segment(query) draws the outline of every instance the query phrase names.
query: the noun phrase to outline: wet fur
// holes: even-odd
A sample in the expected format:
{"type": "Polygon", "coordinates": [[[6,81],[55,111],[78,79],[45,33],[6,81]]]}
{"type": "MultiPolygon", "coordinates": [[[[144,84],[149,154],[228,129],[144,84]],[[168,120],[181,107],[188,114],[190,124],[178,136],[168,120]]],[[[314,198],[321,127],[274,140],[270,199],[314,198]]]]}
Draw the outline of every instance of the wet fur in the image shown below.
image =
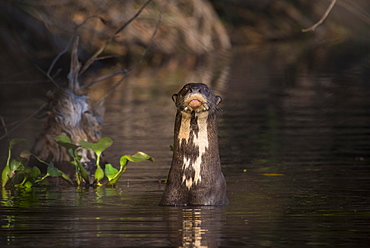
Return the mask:
{"type": "Polygon", "coordinates": [[[160,205],[220,205],[227,204],[228,200],[226,194],[226,183],[223,175],[221,169],[218,146],[218,131],[216,119],[216,115],[218,110],[217,105],[221,100],[221,97],[214,95],[207,85],[199,83],[200,84],[188,84],[183,87],[178,94],[173,95],[173,99],[177,108],[177,112],[175,121],[174,150],[172,163],[167,182],[160,205]],[[196,109],[189,108],[189,96],[191,101],[193,99],[200,99],[202,104],[196,109]]]}

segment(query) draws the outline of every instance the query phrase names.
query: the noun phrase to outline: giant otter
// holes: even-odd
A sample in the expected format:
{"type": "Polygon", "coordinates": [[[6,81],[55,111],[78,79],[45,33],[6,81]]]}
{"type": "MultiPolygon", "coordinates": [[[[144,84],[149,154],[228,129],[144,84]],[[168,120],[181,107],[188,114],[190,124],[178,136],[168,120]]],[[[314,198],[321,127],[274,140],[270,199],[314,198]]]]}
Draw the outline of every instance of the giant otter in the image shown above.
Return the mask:
{"type": "Polygon", "coordinates": [[[218,144],[218,130],[216,120],[217,106],[221,101],[221,96],[215,96],[208,86],[202,83],[188,83],[178,93],[173,95],[172,98],[175,103],[177,110],[174,132],[174,149],[172,162],[163,196],[159,205],[220,205],[227,204],[228,200],[226,194],[226,183],[221,168],[218,144]]]}

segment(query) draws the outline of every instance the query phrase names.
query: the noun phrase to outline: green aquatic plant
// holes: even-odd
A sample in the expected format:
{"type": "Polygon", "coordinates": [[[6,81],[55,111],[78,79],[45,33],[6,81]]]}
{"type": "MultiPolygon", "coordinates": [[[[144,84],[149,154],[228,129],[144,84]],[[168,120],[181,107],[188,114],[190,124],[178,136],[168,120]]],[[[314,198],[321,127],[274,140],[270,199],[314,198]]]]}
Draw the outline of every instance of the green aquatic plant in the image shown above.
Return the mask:
{"type": "Polygon", "coordinates": [[[47,173],[40,179],[35,181],[35,183],[39,183],[46,179],[48,177],[60,177],[62,178],[71,184],[73,184],[72,180],[63,172],[54,166],[54,163],[51,161],[48,163],[44,161],[37,157],[38,156],[33,155],[38,161],[47,165],[47,173]]]}
{"type": "Polygon", "coordinates": [[[108,180],[104,185],[115,185],[126,170],[126,166],[128,161],[135,162],[141,162],[147,160],[154,162],[154,159],[148,155],[142,152],[138,152],[133,155],[125,155],[120,158],[120,168],[119,170],[115,168],[110,164],[105,164],[105,169],[104,172],[100,165],[101,155],[104,151],[114,143],[109,137],[105,137],[96,142],[97,143],[92,143],[84,141],[80,142],[82,148],[93,151],[97,155],[96,164],[96,170],[94,175],[95,179],[94,184],[101,185],[100,181],[106,176],[108,180]]]}
{"type": "MultiPolygon", "coordinates": [[[[104,151],[114,143],[108,136],[95,143],[85,141],[81,141],[79,145],[73,144],[70,138],[64,134],[55,138],[56,142],[67,149],[68,153],[72,158],[71,164],[75,166],[77,186],[85,183],[85,185],[90,186],[89,175],[81,162],[82,156],[78,153],[82,149],[93,151],[96,155],[96,170],[94,176],[94,181],[92,185],[97,186],[103,185],[101,182],[105,176],[108,180],[104,185],[108,186],[115,185],[126,170],[127,162],[141,162],[145,160],[154,161],[154,159],[148,155],[142,152],[138,152],[133,155],[125,155],[120,158],[120,168],[118,169],[114,168],[111,164],[104,164],[104,171],[101,166],[101,156],[104,151]]],[[[55,167],[53,161],[45,162],[35,155],[27,151],[22,152],[20,156],[15,159],[11,159],[12,150],[14,146],[19,143],[26,143],[26,140],[22,139],[12,139],[9,145],[7,162],[5,167],[2,172],[2,189],[11,181],[12,181],[12,186],[29,188],[44,181],[47,177],[60,177],[73,185],[73,181],[64,172],[55,167]],[[35,166],[31,167],[26,165],[30,156],[34,156],[39,162],[47,165],[47,170],[46,174],[42,176],[39,168],[35,166]],[[17,176],[19,183],[13,181],[12,179],[17,176]]]]}
{"type": "Polygon", "coordinates": [[[82,155],[78,154],[77,150],[80,146],[73,144],[69,137],[65,135],[63,135],[56,137],[55,140],[58,144],[66,148],[68,152],[68,153],[73,159],[70,163],[75,166],[76,172],[76,176],[77,184],[79,185],[83,184],[83,179],[88,186],[89,184],[89,177],[88,173],[81,163],[82,155]]]}
{"type": "Polygon", "coordinates": [[[77,177],[82,177],[88,184],[88,175],[81,162],[81,156],[77,153],[78,148],[81,148],[92,151],[96,154],[96,169],[94,175],[94,180],[93,185],[102,185],[101,180],[105,177],[109,180],[105,184],[106,186],[115,185],[126,170],[127,162],[141,162],[147,160],[154,162],[154,158],[142,152],[138,152],[133,155],[125,155],[120,158],[120,169],[118,170],[108,163],[104,165],[104,170],[102,169],[101,164],[101,156],[103,152],[113,144],[112,139],[108,137],[104,137],[95,143],[84,141],[80,141],[80,146],[72,144],[70,139],[67,136],[64,135],[56,137],[57,142],[68,149],[69,153],[74,159],[71,163],[75,165],[78,170],[76,174],[84,173],[77,177]]]}
{"type": "Polygon", "coordinates": [[[22,164],[23,166],[23,159],[12,159],[12,150],[15,145],[21,143],[27,143],[27,140],[19,138],[15,138],[17,139],[12,139],[9,144],[8,151],[8,156],[7,158],[5,167],[2,172],[2,187],[4,188],[10,179],[12,179],[15,175],[15,173],[22,164]]]}
{"type": "Polygon", "coordinates": [[[19,157],[15,158],[12,158],[12,150],[15,145],[22,143],[28,143],[26,139],[16,138],[10,141],[8,151],[8,156],[7,161],[5,167],[2,172],[2,187],[5,188],[9,184],[15,187],[21,187],[30,188],[36,183],[40,182],[49,176],[58,176],[65,177],[66,180],[70,180],[64,173],[53,167],[52,163],[50,164],[43,161],[34,155],[39,161],[48,165],[48,171],[46,175],[41,179],[41,172],[39,168],[35,166],[29,166],[27,165],[29,157],[32,155],[29,151],[25,150],[20,153],[19,157]]]}
{"type": "Polygon", "coordinates": [[[120,169],[119,171],[116,169],[110,166],[108,166],[108,171],[106,165],[106,174],[109,173],[111,178],[110,178],[107,176],[109,180],[106,184],[107,185],[112,185],[116,184],[119,179],[126,170],[126,168],[128,161],[133,162],[141,162],[145,160],[148,160],[154,162],[154,158],[153,158],[146,154],[142,152],[137,152],[136,154],[129,156],[131,155],[125,155],[120,158],[120,169]],[[113,168],[114,173],[111,173],[112,169],[113,168]],[[111,175],[115,173],[115,175],[113,176],[111,175]]]}
{"type": "Polygon", "coordinates": [[[113,143],[112,139],[108,137],[104,137],[95,143],[91,143],[83,140],[81,141],[80,142],[82,148],[93,151],[96,155],[97,156],[96,161],[96,170],[94,175],[95,179],[95,183],[99,183],[104,177],[104,172],[100,165],[100,161],[102,152],[111,146],[113,143]]]}

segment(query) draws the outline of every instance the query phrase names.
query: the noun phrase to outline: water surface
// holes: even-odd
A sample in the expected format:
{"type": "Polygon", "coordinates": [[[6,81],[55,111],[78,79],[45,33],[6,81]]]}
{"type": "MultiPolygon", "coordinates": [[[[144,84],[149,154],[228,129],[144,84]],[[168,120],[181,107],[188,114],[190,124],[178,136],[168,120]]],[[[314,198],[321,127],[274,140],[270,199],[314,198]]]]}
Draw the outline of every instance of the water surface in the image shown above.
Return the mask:
{"type": "MultiPolygon", "coordinates": [[[[1,245],[11,247],[228,247],[366,247],[369,241],[370,227],[370,130],[370,89],[368,81],[369,53],[350,57],[356,47],[336,46],[326,50],[300,43],[270,45],[252,49],[235,49],[229,58],[211,58],[195,65],[184,65],[173,63],[163,68],[144,68],[124,82],[107,100],[103,134],[112,137],[115,143],[106,153],[107,158],[116,166],[120,156],[141,150],[156,158],[156,163],[130,164],[126,173],[116,188],[81,189],[70,187],[37,188],[12,192],[4,191],[0,202],[1,224],[1,245]],[[224,99],[220,106],[224,111],[219,118],[220,155],[228,187],[229,205],[220,207],[158,207],[164,185],[159,182],[166,177],[171,161],[171,152],[168,146],[172,144],[175,109],[170,96],[179,90],[185,82],[207,82],[224,99]]],[[[26,118],[44,102],[47,84],[23,84],[16,87],[3,84],[1,112],[8,123],[26,118]]],[[[27,137],[31,142],[42,129],[43,120],[34,118],[12,134],[12,137],[27,137]]],[[[6,146],[4,142],[1,146],[1,159],[5,162],[6,146]]],[[[104,88],[97,87],[92,95],[98,96],[104,94],[104,88]]]]}

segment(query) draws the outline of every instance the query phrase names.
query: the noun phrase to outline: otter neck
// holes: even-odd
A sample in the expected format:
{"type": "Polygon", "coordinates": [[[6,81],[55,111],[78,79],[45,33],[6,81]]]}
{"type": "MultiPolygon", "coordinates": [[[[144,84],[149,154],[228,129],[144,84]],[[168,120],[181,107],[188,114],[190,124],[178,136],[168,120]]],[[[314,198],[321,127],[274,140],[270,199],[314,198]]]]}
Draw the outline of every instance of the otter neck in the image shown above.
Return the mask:
{"type": "Polygon", "coordinates": [[[188,189],[202,181],[202,175],[203,167],[207,165],[207,171],[211,171],[213,166],[215,170],[219,165],[219,159],[217,133],[216,115],[214,113],[204,112],[197,113],[193,111],[194,112],[189,113],[178,111],[177,113],[175,125],[174,150],[174,154],[173,165],[179,166],[182,172],[182,183],[184,183],[188,189]]]}

